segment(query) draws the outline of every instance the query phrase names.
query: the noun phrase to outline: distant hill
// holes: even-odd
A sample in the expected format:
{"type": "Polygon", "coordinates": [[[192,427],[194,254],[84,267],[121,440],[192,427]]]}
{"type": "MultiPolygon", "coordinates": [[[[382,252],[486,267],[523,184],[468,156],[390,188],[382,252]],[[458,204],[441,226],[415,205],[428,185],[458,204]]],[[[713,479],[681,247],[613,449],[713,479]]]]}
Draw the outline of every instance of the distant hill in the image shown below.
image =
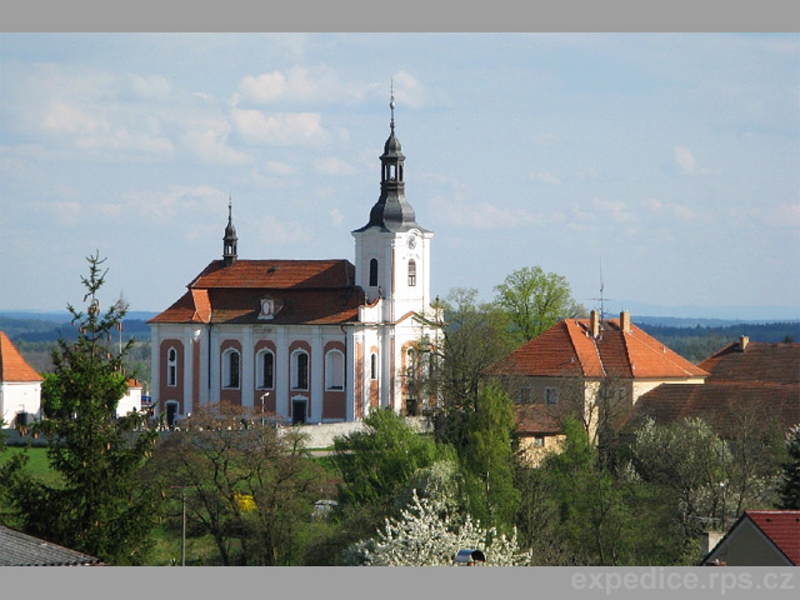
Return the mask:
{"type": "MultiPolygon", "coordinates": [[[[61,336],[65,339],[73,339],[77,336],[71,324],[71,316],[67,313],[47,313],[46,315],[39,313],[10,313],[0,312],[0,330],[5,332],[13,342],[56,342],[61,336]],[[18,315],[17,317],[7,316],[10,314],[18,315]]],[[[134,315],[146,315],[146,319],[131,317],[126,317],[123,321],[123,340],[133,337],[140,341],[149,340],[150,336],[150,328],[147,324],[147,319],[151,318],[152,313],[130,313],[134,315]]]]}

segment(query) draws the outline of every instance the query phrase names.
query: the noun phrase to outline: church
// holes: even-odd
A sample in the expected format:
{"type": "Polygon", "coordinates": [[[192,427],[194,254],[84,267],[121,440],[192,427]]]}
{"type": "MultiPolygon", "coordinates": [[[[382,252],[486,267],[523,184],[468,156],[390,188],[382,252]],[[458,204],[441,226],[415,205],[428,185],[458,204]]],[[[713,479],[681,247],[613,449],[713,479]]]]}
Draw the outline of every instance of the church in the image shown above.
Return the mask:
{"type": "Polygon", "coordinates": [[[381,157],[380,196],[372,207],[365,225],[351,232],[355,242],[355,264],[343,259],[301,260],[240,259],[237,254],[237,238],[230,203],[221,259],[212,260],[193,280],[182,297],[151,320],[153,404],[170,426],[201,406],[225,402],[294,424],[359,421],[373,409],[390,407],[400,414],[418,415],[429,399],[417,397],[412,376],[421,366],[415,356],[420,340],[437,341],[438,329],[433,325],[440,317],[431,305],[430,266],[432,232],[418,225],[413,207],[405,200],[404,157],[395,130],[393,97],[389,135],[381,157]]]}

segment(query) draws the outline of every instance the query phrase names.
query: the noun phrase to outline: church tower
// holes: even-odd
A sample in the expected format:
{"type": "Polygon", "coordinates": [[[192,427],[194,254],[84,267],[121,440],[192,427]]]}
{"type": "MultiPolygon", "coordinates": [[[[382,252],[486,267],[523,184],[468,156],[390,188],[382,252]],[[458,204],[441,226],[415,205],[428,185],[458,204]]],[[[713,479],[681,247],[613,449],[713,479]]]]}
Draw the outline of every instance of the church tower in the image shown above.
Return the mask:
{"type": "Polygon", "coordinates": [[[392,93],[390,104],[391,113],[390,134],[384,146],[384,152],[380,157],[381,169],[380,196],[372,208],[366,225],[352,232],[356,242],[355,256],[356,284],[366,291],[368,303],[382,298],[382,322],[394,322],[411,312],[421,314],[427,311],[430,305],[430,243],[434,233],[423,228],[416,222],[415,211],[405,198],[404,161],[401,145],[395,134],[394,97],[392,93]]]}

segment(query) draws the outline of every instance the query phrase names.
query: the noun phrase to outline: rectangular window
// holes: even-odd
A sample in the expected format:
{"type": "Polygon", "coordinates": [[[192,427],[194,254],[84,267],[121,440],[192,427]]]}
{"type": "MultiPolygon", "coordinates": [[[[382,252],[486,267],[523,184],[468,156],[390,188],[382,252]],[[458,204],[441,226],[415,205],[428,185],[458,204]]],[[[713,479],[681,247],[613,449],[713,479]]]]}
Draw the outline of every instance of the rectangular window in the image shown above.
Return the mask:
{"type": "Polygon", "coordinates": [[[533,446],[536,447],[540,447],[538,448],[544,447],[544,436],[542,435],[535,435],[533,439],[533,446]]]}
{"type": "Polygon", "coordinates": [[[519,389],[519,403],[523,404],[527,404],[531,403],[532,399],[532,389],[529,387],[524,387],[519,389]]]}
{"type": "Polygon", "coordinates": [[[169,365],[168,372],[167,385],[172,387],[177,385],[177,367],[174,365],[169,365]]]}
{"type": "Polygon", "coordinates": [[[558,389],[554,387],[546,387],[545,390],[545,403],[548,405],[556,405],[558,402],[558,389]]]}

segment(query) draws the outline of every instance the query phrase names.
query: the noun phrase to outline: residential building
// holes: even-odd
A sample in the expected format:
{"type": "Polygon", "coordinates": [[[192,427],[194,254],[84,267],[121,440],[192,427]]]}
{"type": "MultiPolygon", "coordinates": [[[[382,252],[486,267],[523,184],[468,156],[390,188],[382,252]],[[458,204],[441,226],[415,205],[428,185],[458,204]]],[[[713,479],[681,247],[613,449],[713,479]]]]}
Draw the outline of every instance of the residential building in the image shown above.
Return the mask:
{"type": "Polygon", "coordinates": [[[582,420],[594,442],[603,443],[601,437],[617,429],[642,395],[663,384],[702,384],[708,373],[682,357],[632,323],[629,313],[623,311],[618,319],[603,319],[597,311],[592,311],[589,319],[565,319],[500,360],[486,374],[500,378],[518,405],[535,404],[544,406],[549,420],[544,420],[541,411],[537,421],[546,427],[541,431],[527,433],[525,437],[544,438],[533,442],[539,448],[552,445],[552,438],[560,434],[552,431],[553,421],[559,423],[569,416],[582,420]]]}
{"type": "Polygon", "coordinates": [[[40,417],[41,393],[41,387],[43,380],[39,373],[28,364],[9,338],[5,332],[0,331],[0,419],[5,427],[12,427],[16,425],[25,425],[40,417]]]}
{"type": "Polygon", "coordinates": [[[272,413],[293,423],[315,423],[360,420],[376,407],[387,407],[404,414],[417,414],[426,399],[415,397],[405,375],[417,368],[415,347],[423,335],[436,340],[437,329],[430,326],[430,252],[433,233],[417,224],[414,210],[405,198],[404,156],[395,131],[393,99],[389,134],[381,157],[380,196],[372,207],[365,225],[351,232],[355,242],[355,263],[343,259],[299,260],[241,259],[238,255],[238,241],[230,204],[224,233],[222,257],[209,263],[193,281],[181,298],[151,320],[153,405],[171,424],[203,405],[226,402],[264,413],[272,413]]]}
{"type": "Polygon", "coordinates": [[[133,412],[140,412],[143,407],[142,399],[143,385],[140,381],[134,378],[127,379],[127,388],[124,396],[119,401],[116,408],[116,415],[120,417],[133,412]]]}
{"type": "Polygon", "coordinates": [[[631,430],[648,418],[662,424],[689,418],[701,418],[710,424],[724,437],[735,436],[738,429],[750,423],[762,426],[774,424],[786,431],[800,422],[800,344],[751,342],[747,336],[742,336],[738,341],[731,343],[697,365],[709,373],[703,385],[673,386],[664,385],[650,391],[640,398],[626,425],[631,430]]]}
{"type": "Polygon", "coordinates": [[[703,557],[701,564],[705,566],[800,566],[800,510],[756,510],[744,512],[728,531],[703,557]]]}

